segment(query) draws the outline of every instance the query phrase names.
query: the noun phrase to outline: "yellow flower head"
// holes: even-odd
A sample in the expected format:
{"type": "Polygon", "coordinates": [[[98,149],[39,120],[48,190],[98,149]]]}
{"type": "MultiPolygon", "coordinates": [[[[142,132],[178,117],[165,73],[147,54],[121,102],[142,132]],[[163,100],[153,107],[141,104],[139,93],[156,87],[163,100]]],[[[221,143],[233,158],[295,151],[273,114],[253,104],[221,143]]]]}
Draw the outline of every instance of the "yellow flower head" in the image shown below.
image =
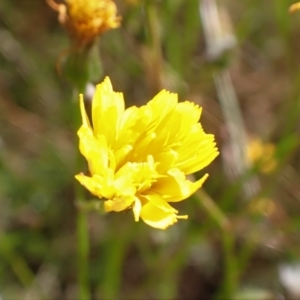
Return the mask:
{"type": "Polygon", "coordinates": [[[117,14],[117,8],[115,3],[111,0],[65,0],[66,4],[58,4],[51,0],[47,0],[51,7],[58,11],[60,23],[66,27],[72,37],[82,46],[91,42],[99,35],[107,30],[119,27],[121,18],[117,14]]]}
{"type": "Polygon", "coordinates": [[[199,181],[191,182],[185,176],[206,167],[218,154],[215,144],[213,135],[205,133],[198,122],[201,114],[201,108],[191,102],[178,103],[177,95],[163,90],[144,106],[139,108],[135,106],[125,109],[123,94],[114,92],[110,81],[107,77],[102,84],[97,85],[92,104],[92,126],[86,114],[82,94],[80,98],[80,105],[83,123],[78,132],[80,142],[79,149],[88,162],[90,173],[90,177],[80,173],[74,177],[93,194],[104,199],[104,207],[106,211],[120,211],[132,209],[135,221],[141,219],[149,225],[156,228],[163,229],[188,216],[179,216],[177,211],[168,202],[176,202],[184,200],[200,188],[208,175],[204,175],[199,181]]]}

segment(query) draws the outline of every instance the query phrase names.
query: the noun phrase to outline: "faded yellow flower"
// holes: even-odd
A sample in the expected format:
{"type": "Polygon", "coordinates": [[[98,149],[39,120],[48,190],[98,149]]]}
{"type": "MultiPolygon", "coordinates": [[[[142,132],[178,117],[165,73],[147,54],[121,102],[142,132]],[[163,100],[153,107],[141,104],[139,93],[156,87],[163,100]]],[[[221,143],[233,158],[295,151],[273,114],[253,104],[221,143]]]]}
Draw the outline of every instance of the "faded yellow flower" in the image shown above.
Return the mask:
{"type": "Polygon", "coordinates": [[[87,117],[82,94],[80,98],[80,104],[82,119],[82,125],[78,132],[80,142],[79,147],[81,152],[88,162],[90,173],[90,177],[81,173],[76,175],[76,179],[92,193],[100,198],[104,199],[104,207],[106,211],[120,211],[132,209],[135,221],[139,221],[140,218],[149,225],[156,228],[163,229],[188,216],[178,215],[178,211],[168,203],[184,200],[200,188],[208,176],[204,175],[200,180],[193,182],[187,179],[186,175],[193,173],[205,167],[218,155],[213,136],[204,132],[199,122],[202,108],[189,101],[178,103],[177,95],[163,90],[144,106],[139,108],[135,106],[125,109],[123,94],[114,92],[110,81],[107,77],[102,84],[97,85],[92,104],[92,125],[87,117]]]}
{"type": "Polygon", "coordinates": [[[272,199],[263,197],[258,197],[260,198],[256,198],[251,201],[249,206],[249,210],[251,214],[255,215],[259,214],[260,215],[269,216],[273,214],[276,209],[276,205],[272,199]]]}
{"type": "Polygon", "coordinates": [[[79,45],[85,45],[91,42],[99,35],[107,30],[119,27],[121,18],[117,14],[117,7],[113,0],[65,0],[65,4],[58,4],[52,0],[46,0],[52,8],[58,11],[59,15],[59,20],[61,24],[66,27],[72,37],[76,40],[79,45]]]}
{"type": "Polygon", "coordinates": [[[275,156],[275,147],[273,144],[269,143],[263,143],[260,138],[254,137],[252,138],[251,138],[247,148],[247,158],[249,162],[256,164],[261,171],[263,173],[267,174],[272,172],[276,169],[277,165],[277,162],[275,156]]]}
{"type": "Polygon", "coordinates": [[[300,9],[300,2],[298,2],[290,6],[289,10],[291,11],[289,12],[293,12],[300,9]]]}

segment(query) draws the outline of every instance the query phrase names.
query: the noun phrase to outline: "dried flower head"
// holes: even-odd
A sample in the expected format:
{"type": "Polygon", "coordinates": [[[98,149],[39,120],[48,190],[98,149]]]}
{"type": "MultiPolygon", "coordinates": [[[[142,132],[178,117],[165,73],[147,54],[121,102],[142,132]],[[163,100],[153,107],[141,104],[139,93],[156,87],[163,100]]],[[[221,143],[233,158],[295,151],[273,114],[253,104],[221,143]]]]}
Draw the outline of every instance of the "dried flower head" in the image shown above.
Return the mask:
{"type": "Polygon", "coordinates": [[[121,19],[117,14],[117,8],[115,3],[111,0],[65,0],[65,4],[58,4],[52,0],[46,0],[52,8],[58,11],[60,24],[61,23],[68,31],[73,39],[74,38],[79,45],[85,45],[91,43],[97,36],[110,29],[119,27],[121,19]]]}
{"type": "Polygon", "coordinates": [[[204,132],[199,122],[202,108],[189,101],[178,103],[177,95],[163,90],[144,106],[139,108],[135,106],[125,109],[122,93],[114,92],[110,81],[107,77],[102,84],[97,85],[92,104],[92,126],[86,114],[82,94],[80,98],[80,105],[83,123],[78,132],[81,152],[88,162],[91,176],[87,176],[82,173],[76,175],[76,179],[92,193],[100,198],[104,198],[104,207],[106,211],[120,211],[132,209],[135,221],[141,219],[149,225],[156,228],[163,229],[188,216],[178,215],[178,211],[168,203],[181,201],[187,198],[202,186],[208,175],[204,176],[196,182],[192,182],[185,177],[207,166],[218,155],[213,136],[204,132]]]}

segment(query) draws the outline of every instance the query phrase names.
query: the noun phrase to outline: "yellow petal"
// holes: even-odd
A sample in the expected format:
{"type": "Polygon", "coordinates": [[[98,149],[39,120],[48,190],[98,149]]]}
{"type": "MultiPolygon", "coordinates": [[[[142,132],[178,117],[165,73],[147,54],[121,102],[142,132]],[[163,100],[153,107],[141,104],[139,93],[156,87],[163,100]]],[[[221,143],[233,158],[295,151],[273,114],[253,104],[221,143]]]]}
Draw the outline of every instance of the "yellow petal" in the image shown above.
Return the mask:
{"type": "MultiPolygon", "coordinates": [[[[214,149],[209,149],[208,151],[201,153],[203,154],[200,153],[192,159],[190,161],[186,161],[186,165],[181,168],[186,175],[190,174],[202,169],[210,164],[219,154],[219,153],[216,148],[212,148],[214,149]]],[[[179,167],[177,164],[176,167],[179,167]]]]}
{"type": "Polygon", "coordinates": [[[177,222],[178,218],[182,219],[186,219],[188,217],[186,216],[177,216],[176,212],[168,211],[163,210],[159,208],[151,202],[149,202],[143,206],[141,212],[140,216],[146,224],[158,229],[165,229],[170,226],[177,222]]]}
{"type": "Polygon", "coordinates": [[[82,173],[79,174],[74,177],[86,188],[93,194],[99,197],[100,198],[112,198],[115,194],[115,190],[113,184],[113,178],[114,174],[111,171],[113,170],[107,169],[106,176],[101,176],[95,175],[92,177],[86,176],[82,173]]]}
{"type": "Polygon", "coordinates": [[[89,128],[91,128],[91,127],[88,117],[86,113],[84,102],[83,95],[81,94],[79,95],[80,99],[79,97],[80,103],[80,108],[82,120],[83,126],[85,126],[89,128]]]}
{"type": "Polygon", "coordinates": [[[124,101],[122,93],[117,93],[113,91],[111,83],[107,76],[104,81],[100,84],[96,86],[96,90],[95,94],[93,98],[92,107],[92,116],[94,132],[96,137],[100,135],[104,135],[106,137],[108,145],[114,145],[117,137],[121,122],[122,116],[124,112],[124,101]]]}
{"type": "Polygon", "coordinates": [[[146,106],[150,108],[152,112],[152,119],[150,125],[152,126],[156,126],[160,125],[163,120],[173,111],[178,103],[177,94],[171,93],[165,90],[163,90],[157,94],[153,99],[148,102],[146,106]]]}
{"type": "Polygon", "coordinates": [[[152,183],[156,181],[156,179],[159,175],[156,170],[154,161],[152,156],[147,157],[147,162],[137,163],[126,163],[116,174],[115,180],[115,184],[118,184],[119,189],[124,189],[128,186],[134,186],[136,189],[136,191],[142,192],[142,191],[151,187],[152,183]]]}
{"type": "Polygon", "coordinates": [[[89,168],[92,175],[96,174],[103,175],[103,171],[108,167],[109,161],[109,153],[105,138],[102,136],[95,138],[91,129],[85,126],[81,126],[78,132],[78,134],[80,141],[80,145],[79,147],[82,154],[87,160],[89,164],[89,168]]]}
{"type": "Polygon", "coordinates": [[[186,199],[190,196],[201,187],[208,176],[208,174],[204,175],[202,178],[195,182],[192,182],[186,179],[184,173],[177,169],[173,169],[168,172],[169,176],[160,178],[155,182],[151,188],[151,191],[161,195],[169,202],[177,202],[186,199]]]}
{"type": "Polygon", "coordinates": [[[104,208],[107,212],[114,211],[119,212],[127,209],[130,208],[133,203],[134,203],[135,199],[134,195],[127,195],[125,196],[115,197],[111,200],[106,200],[104,203],[104,208]]]}
{"type": "Polygon", "coordinates": [[[212,160],[218,156],[218,152],[215,146],[214,137],[213,135],[205,134],[200,133],[202,130],[199,126],[194,133],[189,135],[184,142],[182,147],[176,149],[179,153],[179,157],[174,166],[174,167],[182,170],[185,174],[190,174],[202,169],[208,165],[212,160]]]}
{"type": "Polygon", "coordinates": [[[102,198],[102,192],[101,194],[102,184],[101,179],[97,180],[97,179],[86,176],[82,173],[79,174],[74,177],[86,188],[93,194],[99,197],[100,198],[102,198]]]}
{"type": "Polygon", "coordinates": [[[155,156],[155,161],[159,162],[157,169],[158,172],[164,173],[171,168],[173,168],[173,166],[179,157],[178,153],[175,151],[171,149],[168,150],[160,153],[156,155],[155,156]]]}
{"type": "Polygon", "coordinates": [[[198,105],[192,102],[186,101],[184,102],[178,103],[176,109],[182,116],[182,117],[184,120],[183,124],[193,124],[198,122],[201,116],[202,110],[202,108],[198,105]]]}
{"type": "Polygon", "coordinates": [[[147,199],[143,202],[147,202],[147,200],[157,207],[158,208],[163,211],[170,213],[177,213],[179,212],[175,209],[169,204],[167,202],[160,194],[150,191],[145,195],[141,196],[141,199],[147,199]]]}

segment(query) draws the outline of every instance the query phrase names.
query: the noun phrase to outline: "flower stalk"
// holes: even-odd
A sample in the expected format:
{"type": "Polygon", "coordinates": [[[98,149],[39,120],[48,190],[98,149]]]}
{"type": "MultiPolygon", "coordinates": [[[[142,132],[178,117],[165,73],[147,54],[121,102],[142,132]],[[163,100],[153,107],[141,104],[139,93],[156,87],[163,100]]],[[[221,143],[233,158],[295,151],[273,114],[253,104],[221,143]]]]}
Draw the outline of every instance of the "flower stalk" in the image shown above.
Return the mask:
{"type": "MultiPolygon", "coordinates": [[[[88,218],[88,210],[84,209],[85,205],[85,201],[84,190],[79,185],[75,185],[75,204],[77,209],[76,222],[77,249],[77,274],[78,290],[79,300],[90,300],[91,298],[89,286],[89,278],[88,274],[89,266],[88,262],[89,260],[89,241],[88,218]]],[[[80,168],[81,162],[81,158],[77,151],[77,160],[76,158],[78,168],[80,168]]],[[[78,117],[74,125],[77,126],[79,119],[78,121],[78,117]]]]}
{"type": "MultiPolygon", "coordinates": [[[[88,270],[89,245],[88,227],[87,212],[79,208],[77,212],[77,221],[76,219],[77,235],[78,267],[78,273],[79,295],[79,300],[90,300],[91,298],[89,289],[88,270]]],[[[78,194],[82,194],[80,193],[78,187],[77,196],[77,201],[79,198],[78,194]]]]}

